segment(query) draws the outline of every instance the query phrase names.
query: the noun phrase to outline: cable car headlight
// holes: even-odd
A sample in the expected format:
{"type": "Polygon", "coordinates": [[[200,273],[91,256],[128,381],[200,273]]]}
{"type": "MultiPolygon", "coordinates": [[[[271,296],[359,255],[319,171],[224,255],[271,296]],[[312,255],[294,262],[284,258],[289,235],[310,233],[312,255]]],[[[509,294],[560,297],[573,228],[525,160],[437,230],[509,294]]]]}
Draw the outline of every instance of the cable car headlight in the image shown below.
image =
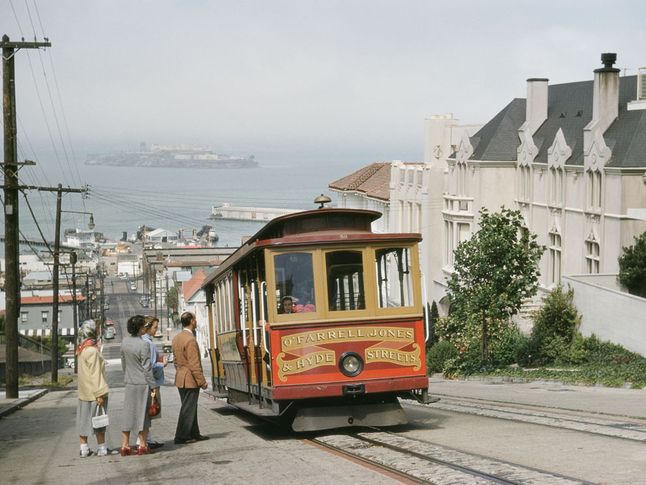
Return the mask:
{"type": "Polygon", "coordinates": [[[362,358],[355,352],[347,352],[342,355],[339,361],[339,368],[342,373],[348,377],[352,377],[356,376],[362,372],[364,365],[362,358]]]}

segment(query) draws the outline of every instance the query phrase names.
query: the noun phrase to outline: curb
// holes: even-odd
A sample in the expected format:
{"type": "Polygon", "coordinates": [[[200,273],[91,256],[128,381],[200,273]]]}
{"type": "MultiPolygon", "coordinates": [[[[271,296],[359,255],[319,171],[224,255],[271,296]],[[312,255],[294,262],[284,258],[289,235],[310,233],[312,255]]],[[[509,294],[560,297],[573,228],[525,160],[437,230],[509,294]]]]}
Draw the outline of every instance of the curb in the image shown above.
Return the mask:
{"type": "Polygon", "coordinates": [[[15,401],[7,406],[0,409],[0,419],[10,414],[32,402],[41,397],[50,391],[47,389],[42,389],[25,398],[19,398],[15,401]]]}

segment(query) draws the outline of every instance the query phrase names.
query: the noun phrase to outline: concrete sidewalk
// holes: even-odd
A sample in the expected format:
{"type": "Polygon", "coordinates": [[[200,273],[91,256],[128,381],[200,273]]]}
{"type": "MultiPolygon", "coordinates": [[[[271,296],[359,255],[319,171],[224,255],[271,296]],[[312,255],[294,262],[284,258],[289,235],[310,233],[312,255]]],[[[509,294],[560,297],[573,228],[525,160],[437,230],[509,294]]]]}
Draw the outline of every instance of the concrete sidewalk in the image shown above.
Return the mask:
{"type": "MultiPolygon", "coordinates": [[[[124,390],[116,363],[109,362],[108,377],[111,386],[108,411],[110,418],[107,443],[116,453],[103,457],[79,458],[79,439],[75,424],[77,400],[76,389],[51,391],[0,419],[0,478],[1,483],[52,484],[67,484],[81,481],[85,484],[106,483],[172,483],[176,484],[219,483],[235,484],[264,483],[301,484],[354,483],[375,485],[392,483],[392,479],[378,472],[308,444],[290,431],[282,431],[252,418],[230,407],[223,401],[210,399],[203,392],[199,402],[198,413],[201,433],[208,436],[210,440],[184,445],[174,445],[173,440],[180,404],[178,390],[172,385],[162,386],[162,417],[154,420],[151,429],[153,438],[166,444],[152,455],[120,457],[116,451],[120,445],[124,390]]],[[[90,449],[96,449],[96,442],[90,437],[90,449]]],[[[136,437],[132,436],[130,442],[134,446],[136,437]]],[[[167,383],[173,381],[167,374],[167,383]]]]}
{"type": "Polygon", "coordinates": [[[567,410],[582,411],[646,419],[646,389],[611,388],[599,386],[579,386],[550,381],[536,381],[517,383],[495,378],[477,378],[466,380],[446,380],[437,374],[430,378],[429,393],[440,398],[451,396],[557,408],[567,410]]]}
{"type": "Polygon", "coordinates": [[[4,390],[0,391],[0,418],[4,417],[12,413],[44,395],[49,391],[46,389],[29,389],[21,389],[18,394],[18,398],[7,398],[4,390]]]}

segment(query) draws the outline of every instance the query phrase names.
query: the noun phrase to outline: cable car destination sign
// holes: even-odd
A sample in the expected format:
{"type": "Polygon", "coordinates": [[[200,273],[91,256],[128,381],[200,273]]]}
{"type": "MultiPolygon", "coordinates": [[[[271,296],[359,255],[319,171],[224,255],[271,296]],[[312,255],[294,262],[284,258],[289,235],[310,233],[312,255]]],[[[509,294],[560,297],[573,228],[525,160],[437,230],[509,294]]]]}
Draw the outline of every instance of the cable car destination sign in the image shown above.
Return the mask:
{"type": "Polygon", "coordinates": [[[355,326],[351,327],[337,327],[294,333],[280,336],[281,351],[277,357],[279,379],[284,382],[286,376],[302,373],[319,367],[336,365],[337,361],[336,351],[328,346],[354,342],[366,342],[367,346],[364,350],[364,359],[366,364],[382,362],[409,367],[419,370],[421,365],[420,356],[420,347],[415,341],[413,328],[407,327],[372,326],[355,326]],[[299,356],[292,359],[285,359],[287,354],[299,356]],[[413,350],[401,350],[410,346],[413,350]]]}

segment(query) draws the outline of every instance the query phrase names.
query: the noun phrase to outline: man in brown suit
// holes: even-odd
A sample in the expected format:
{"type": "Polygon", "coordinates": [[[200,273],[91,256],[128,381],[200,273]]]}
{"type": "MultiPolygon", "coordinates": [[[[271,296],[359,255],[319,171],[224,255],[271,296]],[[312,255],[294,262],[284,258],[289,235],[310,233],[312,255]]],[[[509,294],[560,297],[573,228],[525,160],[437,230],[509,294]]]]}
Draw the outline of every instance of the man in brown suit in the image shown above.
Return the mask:
{"type": "Polygon", "coordinates": [[[209,436],[200,435],[197,416],[197,406],[200,388],[206,389],[208,385],[204,376],[200,358],[199,348],[194,333],[197,324],[194,314],[185,311],[180,318],[183,330],[173,338],[172,345],[174,357],[174,364],[176,369],[175,384],[179,391],[181,404],[174,440],[175,444],[183,444],[195,441],[209,440],[209,436]]]}

